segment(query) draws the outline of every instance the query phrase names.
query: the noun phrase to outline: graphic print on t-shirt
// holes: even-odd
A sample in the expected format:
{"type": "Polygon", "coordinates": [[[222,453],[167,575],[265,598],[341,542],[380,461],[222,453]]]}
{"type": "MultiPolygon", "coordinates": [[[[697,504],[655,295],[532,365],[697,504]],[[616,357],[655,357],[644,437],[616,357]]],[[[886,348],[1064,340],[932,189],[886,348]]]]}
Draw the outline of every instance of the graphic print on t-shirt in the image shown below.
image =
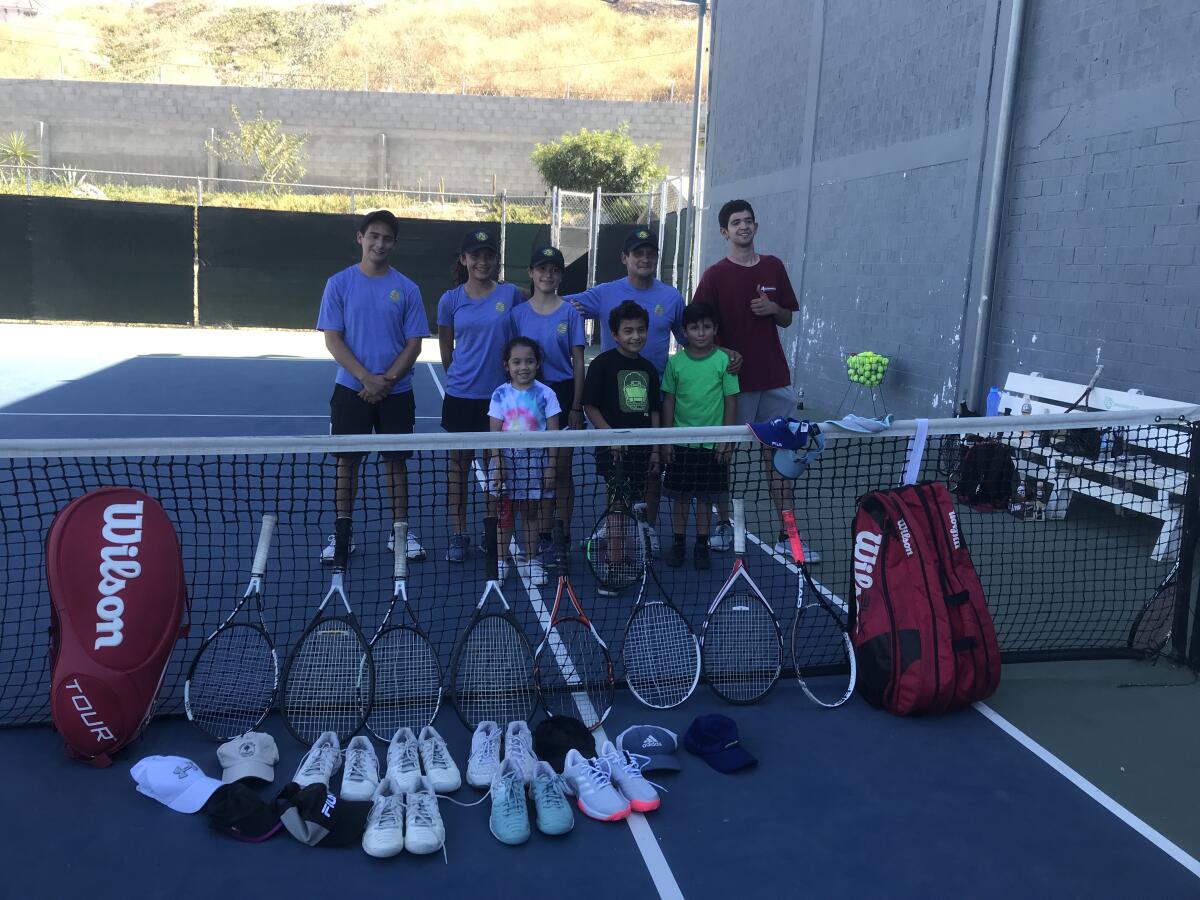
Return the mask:
{"type": "Polygon", "coordinates": [[[646,413],[649,409],[649,379],[646,372],[639,370],[619,370],[618,375],[618,396],[621,411],[629,413],[646,413]]]}

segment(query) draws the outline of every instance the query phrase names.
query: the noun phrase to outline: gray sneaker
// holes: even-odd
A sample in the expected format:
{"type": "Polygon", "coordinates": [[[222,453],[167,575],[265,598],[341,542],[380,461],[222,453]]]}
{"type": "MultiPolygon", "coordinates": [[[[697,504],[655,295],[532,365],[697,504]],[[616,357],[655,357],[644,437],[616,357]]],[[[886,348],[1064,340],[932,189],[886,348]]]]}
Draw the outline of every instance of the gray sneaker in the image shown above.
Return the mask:
{"type": "Polygon", "coordinates": [[[450,544],[446,553],[446,560],[450,562],[461,563],[465,561],[470,544],[470,537],[464,533],[457,533],[451,536],[450,544]]]}
{"type": "Polygon", "coordinates": [[[709,539],[709,546],[712,551],[717,552],[727,552],[732,548],[733,540],[733,528],[730,522],[723,521],[717,524],[709,539]]]}
{"type": "MultiPolygon", "coordinates": [[[[801,539],[801,545],[806,564],[816,564],[821,562],[821,554],[812,547],[807,540],[801,539]]],[[[792,559],[792,551],[790,542],[785,534],[781,534],[774,547],[774,552],[790,560],[792,559]]]]}

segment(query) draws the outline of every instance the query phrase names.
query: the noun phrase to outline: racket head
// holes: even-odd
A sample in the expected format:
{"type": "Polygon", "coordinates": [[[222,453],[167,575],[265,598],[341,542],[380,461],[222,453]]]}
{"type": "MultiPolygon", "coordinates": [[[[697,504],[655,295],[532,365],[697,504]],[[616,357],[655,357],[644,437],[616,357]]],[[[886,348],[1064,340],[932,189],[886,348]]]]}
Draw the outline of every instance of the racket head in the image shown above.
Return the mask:
{"type": "Polygon", "coordinates": [[[723,595],[710,609],[703,625],[701,640],[702,672],[711,689],[724,700],[738,705],[756,702],[769,692],[779,677],[783,660],[783,640],[774,613],[764,599],[743,583],[723,595]]]}
{"type": "Polygon", "coordinates": [[[371,655],[374,665],[374,694],[366,727],[375,737],[384,742],[389,741],[400,727],[407,727],[416,732],[433,721],[440,708],[443,692],[442,670],[435,651],[427,638],[414,628],[403,624],[385,628],[371,645],[371,655]]]}
{"type": "Polygon", "coordinates": [[[627,624],[622,647],[622,661],[627,685],[636,698],[648,707],[662,709],[678,706],[691,695],[699,681],[701,666],[699,645],[686,620],[673,606],[661,600],[652,600],[636,607],[627,624]]]}
{"type": "MultiPolygon", "coordinates": [[[[843,621],[822,597],[816,596],[816,587],[809,585],[809,596],[801,598],[791,630],[790,646],[796,677],[803,691],[814,703],[826,708],[835,708],[845,703],[853,693],[857,675],[856,661],[850,637],[843,621]]],[[[808,580],[805,572],[801,577],[808,580]]]]}
{"type": "Polygon", "coordinates": [[[1161,654],[1169,641],[1172,633],[1177,601],[1177,590],[1176,586],[1178,563],[1175,563],[1167,577],[1160,585],[1155,593],[1138,614],[1131,626],[1127,641],[1128,647],[1147,659],[1161,654]]]}
{"type": "Polygon", "coordinates": [[[646,563],[645,539],[641,525],[626,507],[616,508],[610,507],[598,520],[585,544],[585,557],[599,585],[610,591],[622,591],[642,579],[646,563]]]}
{"type": "Polygon", "coordinates": [[[375,678],[374,663],[366,641],[353,618],[349,616],[324,616],[310,623],[289,655],[281,681],[280,710],[287,730],[302,743],[310,744],[325,731],[333,731],[342,743],[361,730],[369,717],[375,678]]]}
{"type": "Polygon", "coordinates": [[[451,683],[455,708],[464,725],[472,730],[482,721],[505,722],[529,719],[535,711],[538,697],[532,674],[533,656],[528,640],[507,614],[487,613],[476,617],[465,632],[452,664],[451,683]]]}
{"type": "Polygon", "coordinates": [[[585,615],[565,573],[560,576],[549,629],[535,652],[533,673],[539,696],[548,714],[577,717],[592,731],[603,723],[611,710],[615,691],[612,661],[608,648],[585,615]]]}
{"type": "Polygon", "coordinates": [[[278,659],[270,639],[262,626],[246,623],[227,623],[204,642],[193,659],[184,686],[184,705],[188,719],[215,740],[227,740],[256,729],[266,718],[273,707],[279,681],[278,659]]]}

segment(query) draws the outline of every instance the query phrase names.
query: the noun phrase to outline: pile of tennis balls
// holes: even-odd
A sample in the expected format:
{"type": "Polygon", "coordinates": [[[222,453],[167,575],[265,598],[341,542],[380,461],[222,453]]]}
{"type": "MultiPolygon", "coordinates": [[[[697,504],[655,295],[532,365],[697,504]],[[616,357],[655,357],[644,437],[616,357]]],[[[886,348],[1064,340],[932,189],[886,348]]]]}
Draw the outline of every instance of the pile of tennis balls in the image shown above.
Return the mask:
{"type": "Polygon", "coordinates": [[[869,387],[875,387],[881,384],[889,362],[888,358],[867,350],[847,357],[848,375],[851,382],[869,387]]]}

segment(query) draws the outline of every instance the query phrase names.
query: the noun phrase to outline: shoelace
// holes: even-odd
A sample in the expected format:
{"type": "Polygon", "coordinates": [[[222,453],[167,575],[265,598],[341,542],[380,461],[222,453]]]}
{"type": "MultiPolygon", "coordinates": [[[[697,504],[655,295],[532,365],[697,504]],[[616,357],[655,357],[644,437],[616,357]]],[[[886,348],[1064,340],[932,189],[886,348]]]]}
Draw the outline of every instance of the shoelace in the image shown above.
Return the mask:
{"type": "Polygon", "coordinates": [[[502,789],[500,794],[497,798],[501,806],[501,813],[505,816],[519,814],[524,803],[524,785],[517,774],[513,773],[500,778],[500,784],[502,789]]]}
{"type": "Polygon", "coordinates": [[[514,741],[511,737],[507,744],[507,757],[513,758],[524,773],[531,765],[536,763],[536,759],[523,735],[514,741]]]}
{"type": "Polygon", "coordinates": [[[327,780],[332,774],[339,752],[331,746],[326,745],[321,747],[311,749],[306,755],[300,769],[300,776],[306,778],[316,776],[324,776],[327,780]]]}
{"type": "Polygon", "coordinates": [[[607,757],[602,757],[585,760],[585,770],[593,790],[600,791],[609,786],[611,782],[611,763],[607,757]]]}
{"type": "Polygon", "coordinates": [[[389,756],[389,767],[394,766],[401,772],[419,771],[420,767],[415,744],[411,743],[406,743],[393,754],[389,756]]]}
{"type": "Polygon", "coordinates": [[[370,756],[368,751],[362,748],[357,747],[347,753],[344,777],[349,780],[356,781],[367,780],[367,775],[370,769],[370,756]]]}
{"type": "Polygon", "coordinates": [[[431,768],[448,769],[447,752],[444,744],[433,739],[428,739],[422,744],[422,748],[428,758],[427,766],[431,768]]]}
{"type": "MultiPolygon", "coordinates": [[[[650,757],[634,753],[626,750],[624,753],[625,758],[622,762],[622,767],[624,771],[629,777],[642,780],[654,788],[659,791],[667,792],[665,788],[646,778],[641,771],[641,767],[650,761],[650,757]]],[[[617,756],[621,755],[619,750],[617,756]]]]}
{"type": "Polygon", "coordinates": [[[377,805],[378,813],[375,819],[376,825],[381,828],[398,829],[402,827],[400,815],[400,811],[404,805],[400,796],[394,795],[383,798],[383,802],[377,805]]]}
{"type": "Polygon", "coordinates": [[[409,799],[406,805],[406,810],[411,808],[415,825],[432,827],[435,823],[435,813],[437,812],[436,795],[420,791],[407,794],[409,799]]]}
{"type": "Polygon", "coordinates": [[[500,738],[500,733],[497,731],[486,735],[480,744],[477,752],[473,752],[471,756],[486,756],[489,760],[498,755],[500,738]]]}
{"type": "Polygon", "coordinates": [[[570,807],[564,795],[560,777],[556,775],[552,777],[535,778],[532,788],[534,795],[535,803],[541,806],[559,808],[570,807]]]}

